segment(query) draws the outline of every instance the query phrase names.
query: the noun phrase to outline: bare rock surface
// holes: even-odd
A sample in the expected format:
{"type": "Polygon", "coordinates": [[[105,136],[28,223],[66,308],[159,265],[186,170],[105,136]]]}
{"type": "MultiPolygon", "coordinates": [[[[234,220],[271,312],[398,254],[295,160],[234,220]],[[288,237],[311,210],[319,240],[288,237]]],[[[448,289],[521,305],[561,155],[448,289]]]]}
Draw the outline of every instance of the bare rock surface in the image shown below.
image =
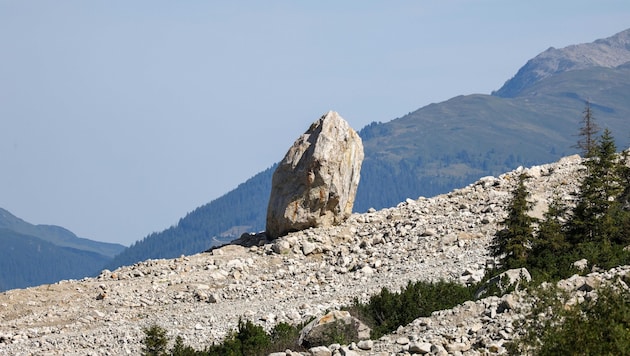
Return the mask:
{"type": "Polygon", "coordinates": [[[308,130],[296,140],[276,169],[273,175],[271,193],[267,213],[266,232],[269,237],[273,238],[312,227],[321,227],[337,225],[346,220],[351,214],[360,177],[360,171],[364,155],[361,138],[338,113],[330,111],[312,124],[308,130]]]}
{"type": "MultiPolygon", "coordinates": [[[[447,194],[429,198],[408,199],[395,207],[352,216],[341,225],[322,228],[313,228],[287,235],[262,245],[255,244],[249,247],[229,245],[204,253],[172,259],[149,260],[112,271],[105,270],[97,277],[0,292],[0,355],[140,355],[143,328],[156,324],[168,330],[171,340],[180,335],[185,343],[199,349],[222,340],[229,331],[235,329],[240,316],[270,330],[278,322],[299,323],[349,304],[355,297],[364,301],[384,287],[397,291],[409,281],[447,279],[468,283],[482,276],[487,265],[493,264],[487,248],[499,222],[505,217],[505,208],[519,173],[524,172],[532,176],[527,185],[536,201],[549,201],[555,189],[568,201],[574,200],[578,187],[576,180],[584,170],[579,157],[573,156],[552,164],[516,170],[497,177],[485,177],[475,183],[447,194]]],[[[314,348],[310,354],[327,355],[407,355],[417,353],[475,355],[505,353],[503,345],[517,334],[512,322],[523,317],[517,310],[522,297],[517,293],[500,298],[492,297],[466,303],[415,321],[382,338],[349,345],[330,345],[314,348]]],[[[599,281],[630,272],[627,266],[564,281],[561,287],[579,294],[590,293],[599,281]]]]}

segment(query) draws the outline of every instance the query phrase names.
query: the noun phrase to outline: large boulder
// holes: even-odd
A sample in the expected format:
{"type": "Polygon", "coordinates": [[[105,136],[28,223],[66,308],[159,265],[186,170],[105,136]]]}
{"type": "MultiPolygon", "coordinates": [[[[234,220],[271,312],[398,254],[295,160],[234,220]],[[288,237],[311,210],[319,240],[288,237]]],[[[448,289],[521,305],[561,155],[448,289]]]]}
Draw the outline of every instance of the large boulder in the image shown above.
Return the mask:
{"type": "Polygon", "coordinates": [[[346,343],[354,342],[360,340],[366,340],[370,338],[370,328],[346,311],[342,311],[334,310],[319,318],[314,319],[301,330],[298,342],[301,345],[310,348],[339,342],[346,343]]]}
{"type": "Polygon", "coordinates": [[[296,140],[273,174],[271,193],[267,212],[266,233],[271,239],[285,235],[290,232],[298,231],[313,227],[337,225],[346,220],[351,214],[360,177],[360,171],[364,155],[361,138],[338,113],[330,111],[312,124],[308,130],[296,140]]]}

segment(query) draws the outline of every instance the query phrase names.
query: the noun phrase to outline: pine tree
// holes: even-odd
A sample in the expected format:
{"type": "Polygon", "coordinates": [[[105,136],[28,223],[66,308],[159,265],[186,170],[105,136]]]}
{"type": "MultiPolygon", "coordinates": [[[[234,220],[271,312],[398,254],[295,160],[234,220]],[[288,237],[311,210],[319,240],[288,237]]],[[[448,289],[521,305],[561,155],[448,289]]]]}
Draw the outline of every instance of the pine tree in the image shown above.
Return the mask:
{"type": "Polygon", "coordinates": [[[630,245],[630,165],[630,158],[629,151],[623,151],[618,164],[618,171],[621,187],[617,200],[619,204],[617,208],[619,209],[617,222],[620,227],[620,231],[618,236],[616,236],[613,242],[624,247],[630,245]]]}
{"type": "Polygon", "coordinates": [[[502,223],[504,229],[497,231],[492,241],[490,248],[492,256],[499,258],[502,266],[507,269],[523,267],[526,263],[528,252],[528,245],[533,241],[533,229],[532,224],[537,220],[527,214],[533,205],[527,199],[530,195],[525,185],[525,181],[529,178],[526,174],[520,174],[516,188],[512,193],[512,199],[508,208],[508,215],[502,223]]]}
{"type": "Polygon", "coordinates": [[[143,349],[142,356],[164,356],[168,354],[166,353],[168,340],[167,335],[167,331],[159,326],[155,325],[151,325],[153,326],[144,329],[145,337],[143,341],[143,349]]]}
{"type": "Polygon", "coordinates": [[[615,143],[610,131],[606,129],[593,150],[593,157],[585,161],[587,173],[580,186],[580,195],[574,211],[571,223],[572,229],[570,236],[574,244],[581,242],[599,242],[609,240],[618,233],[619,227],[614,215],[620,208],[617,198],[622,191],[621,171],[617,160],[615,143]]]}
{"type": "Polygon", "coordinates": [[[173,356],[190,356],[203,355],[206,353],[201,352],[197,352],[195,349],[190,346],[185,345],[181,336],[177,336],[174,344],[172,348],[171,347],[170,355],[173,356]]]}
{"type": "Polygon", "coordinates": [[[578,141],[575,147],[580,148],[582,152],[582,156],[585,158],[590,158],[594,156],[596,152],[597,142],[597,134],[599,131],[599,129],[595,122],[592,111],[591,107],[590,102],[586,101],[582,119],[582,126],[579,131],[578,136],[582,137],[578,141]]]}
{"type": "Polygon", "coordinates": [[[571,245],[567,240],[567,227],[566,223],[568,216],[569,208],[562,203],[560,196],[556,193],[553,198],[538,227],[538,230],[533,241],[531,251],[527,258],[528,262],[528,268],[532,267],[538,270],[548,277],[564,277],[569,270],[571,261],[565,258],[570,249],[571,245]]]}

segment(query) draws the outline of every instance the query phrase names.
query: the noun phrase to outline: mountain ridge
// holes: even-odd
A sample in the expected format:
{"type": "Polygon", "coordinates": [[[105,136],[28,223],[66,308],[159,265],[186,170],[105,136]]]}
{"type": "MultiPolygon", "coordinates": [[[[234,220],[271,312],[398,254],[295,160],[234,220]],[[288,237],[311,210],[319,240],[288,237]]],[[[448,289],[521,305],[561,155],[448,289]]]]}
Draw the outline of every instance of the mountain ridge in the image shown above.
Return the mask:
{"type": "Polygon", "coordinates": [[[559,49],[551,47],[527,62],[517,73],[514,77],[510,79],[499,89],[491,94],[497,96],[507,98],[517,96],[521,91],[547,77],[563,72],[594,67],[604,67],[611,68],[621,65],[630,61],[630,28],[609,37],[593,41],[595,42],[572,45],[559,49]]]}
{"type": "Polygon", "coordinates": [[[101,254],[108,257],[113,257],[126,248],[124,245],[113,243],[97,241],[79,237],[69,230],[63,227],[55,225],[40,224],[36,225],[29,223],[22,219],[12,214],[6,209],[0,208],[0,226],[26,235],[34,236],[62,247],[69,247],[101,254]]]}
{"type": "Polygon", "coordinates": [[[0,207],[0,269],[3,273],[0,277],[0,291],[16,288],[21,288],[48,283],[53,283],[63,279],[80,278],[96,275],[108,261],[124,250],[125,246],[113,243],[101,242],[78,237],[68,229],[54,225],[34,225],[12,214],[7,210],[0,207]]]}
{"type": "Polygon", "coordinates": [[[97,275],[102,267],[110,258],[94,252],[56,245],[48,241],[30,235],[26,235],[4,228],[0,228],[0,272],[0,292],[17,288],[25,288],[45,284],[55,283],[61,280],[76,279],[97,275]]]}

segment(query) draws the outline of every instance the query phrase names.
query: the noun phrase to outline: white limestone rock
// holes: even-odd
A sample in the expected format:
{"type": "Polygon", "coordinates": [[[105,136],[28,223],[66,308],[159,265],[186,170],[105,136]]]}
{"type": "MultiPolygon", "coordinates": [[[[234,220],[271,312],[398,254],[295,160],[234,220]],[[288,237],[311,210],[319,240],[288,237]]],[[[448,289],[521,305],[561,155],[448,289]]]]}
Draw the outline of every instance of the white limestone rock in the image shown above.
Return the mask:
{"type": "Polygon", "coordinates": [[[266,233],[268,237],[274,238],[312,227],[317,227],[337,225],[345,221],[351,214],[360,177],[360,170],[364,156],[361,138],[337,112],[330,111],[312,124],[310,128],[296,140],[276,169],[272,179],[272,188],[267,212],[266,233]]]}

